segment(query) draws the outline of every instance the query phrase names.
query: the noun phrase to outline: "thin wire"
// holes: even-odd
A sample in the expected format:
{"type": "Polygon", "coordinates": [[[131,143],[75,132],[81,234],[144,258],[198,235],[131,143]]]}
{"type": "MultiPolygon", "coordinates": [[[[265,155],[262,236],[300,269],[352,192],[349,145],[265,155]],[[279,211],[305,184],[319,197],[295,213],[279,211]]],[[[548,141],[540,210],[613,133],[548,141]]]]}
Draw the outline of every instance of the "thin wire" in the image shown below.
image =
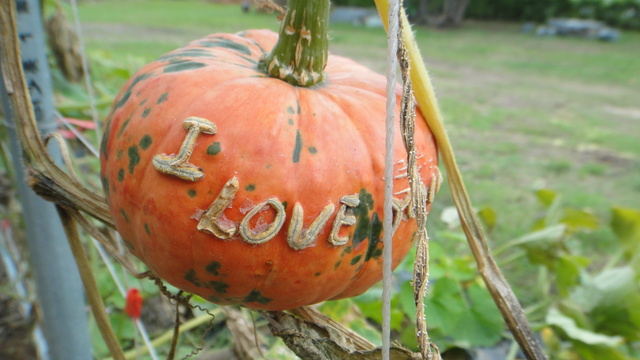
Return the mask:
{"type": "Polygon", "coordinates": [[[99,153],[93,144],[88,140],[87,140],[85,136],[76,129],[74,125],[69,122],[65,117],[56,110],[54,113],[57,119],[61,121],[76,137],[95,157],[100,157],[99,153]]]}
{"type": "Polygon", "coordinates": [[[92,118],[95,124],[96,143],[99,143],[101,138],[101,126],[97,110],[95,96],[89,70],[88,60],[86,54],[86,49],[84,43],[84,39],[83,32],[81,27],[79,14],[76,0],[71,0],[71,6],[73,11],[75,28],[78,35],[83,71],[86,86],[89,98],[89,102],[91,110],[92,118]]]}
{"type": "MultiPolygon", "coordinates": [[[[126,291],[124,287],[120,281],[110,260],[102,246],[97,240],[92,238],[93,243],[97,250],[99,255],[105,264],[107,269],[116,285],[117,288],[124,298],[126,298],[126,291]]],[[[136,320],[135,324],[139,331],[145,345],[148,349],[150,355],[153,360],[158,360],[158,357],[152,344],[149,338],[144,325],[141,321],[136,320]]]]}
{"type": "Polygon", "coordinates": [[[391,0],[388,16],[389,29],[388,33],[386,75],[387,79],[386,98],[386,126],[385,153],[384,218],[383,225],[384,229],[383,266],[382,320],[382,360],[390,360],[390,311],[392,279],[392,249],[393,227],[393,176],[394,132],[396,97],[396,76],[398,64],[397,56],[398,40],[399,0],[391,0]]]}
{"type": "MultiPolygon", "coordinates": [[[[95,125],[96,140],[99,144],[101,137],[101,126],[97,110],[95,96],[93,89],[84,42],[84,37],[80,22],[79,14],[76,0],[71,0],[71,5],[74,17],[74,24],[78,36],[81,55],[82,65],[88,97],[93,121],[95,125]]],[[[126,291],[102,246],[92,237],[93,243],[117,287],[120,293],[126,298],[126,291]]],[[[72,126],[57,111],[55,115],[62,119],[63,123],[72,131],[91,153],[97,157],[99,156],[98,152],[90,142],[72,126]]],[[[158,359],[155,349],[152,345],[145,327],[141,321],[135,321],[136,326],[141,335],[142,339],[149,351],[150,356],[154,360],[158,359]]]]}

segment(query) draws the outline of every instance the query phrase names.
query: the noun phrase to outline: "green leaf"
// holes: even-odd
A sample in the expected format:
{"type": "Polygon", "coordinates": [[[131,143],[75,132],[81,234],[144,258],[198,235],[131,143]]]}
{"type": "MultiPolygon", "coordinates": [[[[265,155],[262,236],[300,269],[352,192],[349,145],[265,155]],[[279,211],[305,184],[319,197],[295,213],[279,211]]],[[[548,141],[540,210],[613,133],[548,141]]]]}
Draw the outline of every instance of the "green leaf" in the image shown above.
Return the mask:
{"type": "Polygon", "coordinates": [[[615,348],[610,346],[596,345],[590,345],[577,342],[573,344],[574,346],[580,356],[582,360],[604,360],[602,359],[611,360],[632,360],[634,359],[625,355],[615,348]]]}
{"type": "Polygon", "coordinates": [[[587,211],[570,208],[564,209],[564,214],[561,220],[561,223],[566,224],[570,231],[573,232],[585,229],[594,230],[598,228],[598,221],[597,217],[587,211]]]}
{"type": "Polygon", "coordinates": [[[563,224],[559,224],[557,225],[550,226],[539,230],[528,233],[520,237],[509,242],[508,247],[514,246],[534,244],[544,246],[555,243],[562,239],[566,231],[566,226],[563,224]]]}
{"type": "MultiPolygon", "coordinates": [[[[400,335],[400,340],[402,345],[414,351],[418,350],[418,343],[416,335],[415,326],[405,326],[400,335]]],[[[429,332],[430,337],[433,341],[432,331],[429,332]]]]}
{"type": "Polygon", "coordinates": [[[635,281],[635,271],[630,267],[621,267],[604,270],[592,277],[586,276],[582,276],[582,284],[574,289],[570,295],[570,299],[580,306],[587,312],[591,312],[597,308],[616,307],[628,298],[633,298],[638,295],[638,286],[635,281]]]}
{"type": "Polygon", "coordinates": [[[475,282],[466,290],[470,300],[470,309],[464,314],[468,315],[459,319],[456,336],[467,341],[472,346],[492,346],[500,340],[505,329],[504,321],[498,309],[486,288],[475,282]]]}
{"type": "Polygon", "coordinates": [[[476,282],[472,283],[463,293],[461,285],[451,278],[444,278],[437,281],[432,287],[430,292],[431,296],[426,304],[426,320],[429,327],[438,329],[443,335],[451,338],[458,344],[462,346],[490,346],[494,344],[501,338],[504,328],[504,324],[501,316],[487,290],[476,282]]]}
{"type": "Polygon", "coordinates": [[[549,269],[554,270],[556,264],[556,260],[559,255],[559,249],[561,245],[561,241],[564,237],[566,230],[566,225],[562,224],[551,226],[524,235],[512,241],[500,248],[500,252],[509,247],[517,246],[521,246],[525,249],[528,259],[534,264],[539,264],[543,265],[549,269]]]}
{"type": "Polygon", "coordinates": [[[608,295],[602,298],[601,306],[612,306],[618,303],[619,300],[630,296],[637,291],[638,286],[636,282],[636,275],[631,267],[625,266],[626,267],[621,267],[604,270],[593,277],[593,283],[596,289],[608,295]]]}
{"type": "Polygon", "coordinates": [[[613,347],[622,343],[623,339],[617,336],[608,336],[600,334],[578,327],[573,319],[563,314],[557,308],[550,308],[546,316],[546,322],[550,325],[554,326],[563,331],[565,335],[571,339],[590,345],[599,345],[613,347]]]}
{"type": "Polygon", "coordinates": [[[115,312],[110,315],[110,318],[114,332],[118,338],[123,339],[133,339],[135,335],[135,324],[133,319],[123,312],[115,312]]]}
{"type": "MultiPolygon", "coordinates": [[[[373,343],[379,345],[381,342],[380,333],[371,326],[366,321],[361,315],[362,307],[356,305],[352,299],[342,299],[340,300],[324,302],[320,307],[320,311],[326,315],[339,322],[344,324],[373,343]]],[[[402,321],[402,314],[400,310],[391,308],[391,320],[392,326],[402,321]]],[[[369,311],[373,314],[377,313],[382,314],[381,302],[378,304],[369,303],[369,311]]],[[[400,326],[396,325],[396,329],[400,326]]]]}
{"type": "Polygon", "coordinates": [[[535,194],[540,203],[546,208],[549,208],[553,203],[557,196],[556,192],[548,189],[541,189],[535,192],[535,194]]]}
{"type": "Polygon", "coordinates": [[[628,255],[632,255],[632,253],[639,250],[640,246],[640,212],[634,209],[622,208],[613,208],[611,215],[612,215],[610,224],[612,229],[620,241],[623,243],[628,255]]]}
{"type": "Polygon", "coordinates": [[[587,258],[566,254],[562,254],[557,259],[555,268],[556,278],[556,283],[560,294],[564,297],[568,296],[570,289],[574,286],[578,285],[581,271],[591,261],[587,258]]]}
{"type": "Polygon", "coordinates": [[[446,277],[436,281],[431,287],[426,301],[425,314],[429,327],[441,328],[443,333],[454,335],[455,324],[462,314],[467,311],[467,306],[464,302],[459,284],[452,279],[446,277]]]}
{"type": "Polygon", "coordinates": [[[497,223],[497,219],[498,215],[496,211],[491,207],[484,207],[478,211],[478,215],[481,220],[485,226],[488,232],[491,232],[495,227],[497,223]]]}
{"type": "Polygon", "coordinates": [[[585,279],[584,284],[571,294],[572,300],[577,303],[582,302],[583,307],[587,310],[594,328],[602,332],[609,334],[621,335],[630,340],[640,340],[640,306],[640,287],[637,283],[636,275],[631,267],[621,267],[603,271],[590,279],[585,279]]]}
{"type": "Polygon", "coordinates": [[[320,307],[320,311],[329,317],[341,323],[349,313],[352,301],[349,299],[339,299],[341,300],[323,302],[320,307]]]}
{"type": "Polygon", "coordinates": [[[600,331],[610,334],[620,335],[632,340],[640,340],[640,297],[640,286],[636,280],[637,275],[631,267],[621,267],[603,271],[593,278],[593,288],[605,295],[599,297],[599,302],[595,305],[590,314],[594,327],[600,331]]]}
{"type": "Polygon", "coordinates": [[[460,282],[470,281],[477,277],[476,266],[473,259],[469,256],[463,256],[465,257],[454,258],[448,271],[449,276],[453,279],[460,282]]]}
{"type": "Polygon", "coordinates": [[[410,282],[407,281],[401,284],[398,292],[395,296],[402,310],[407,316],[409,318],[414,318],[415,313],[416,309],[414,297],[414,289],[410,282]]]}

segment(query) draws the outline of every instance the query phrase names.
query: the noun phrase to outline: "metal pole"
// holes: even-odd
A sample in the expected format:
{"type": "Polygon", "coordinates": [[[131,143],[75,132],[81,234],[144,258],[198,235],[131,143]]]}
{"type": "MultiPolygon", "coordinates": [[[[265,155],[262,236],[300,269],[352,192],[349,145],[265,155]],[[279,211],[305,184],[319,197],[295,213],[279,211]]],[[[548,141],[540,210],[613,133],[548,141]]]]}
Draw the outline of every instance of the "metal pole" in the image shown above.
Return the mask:
{"type": "MultiPolygon", "coordinates": [[[[16,168],[16,181],[24,215],[30,262],[36,283],[37,293],[42,312],[42,325],[48,348],[48,358],[52,360],[73,359],[92,359],[91,345],[82,284],[59,218],[53,205],[37,196],[26,184],[23,168],[21,148],[16,136],[4,82],[0,82],[2,93],[3,105],[8,123],[13,163],[16,168]]],[[[17,0],[18,18],[18,30],[25,74],[40,132],[45,134],[56,129],[54,117],[53,92],[46,52],[40,4],[39,0],[17,0]]],[[[51,151],[54,158],[60,159],[60,153],[51,151]]]]}

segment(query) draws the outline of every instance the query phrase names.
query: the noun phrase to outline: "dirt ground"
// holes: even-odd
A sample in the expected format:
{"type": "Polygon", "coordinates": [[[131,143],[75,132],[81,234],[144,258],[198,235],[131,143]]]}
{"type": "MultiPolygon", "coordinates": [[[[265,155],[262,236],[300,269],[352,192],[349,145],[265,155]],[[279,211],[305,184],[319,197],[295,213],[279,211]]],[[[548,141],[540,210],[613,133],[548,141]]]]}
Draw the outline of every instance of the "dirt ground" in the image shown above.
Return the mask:
{"type": "MultiPolygon", "coordinates": [[[[28,315],[23,315],[19,308],[20,306],[17,300],[4,291],[0,291],[0,359],[7,360],[25,360],[36,359],[36,351],[32,341],[32,334],[34,322],[32,317],[28,315]]],[[[4,289],[9,287],[7,276],[2,267],[0,267],[0,289],[4,289]]]]}

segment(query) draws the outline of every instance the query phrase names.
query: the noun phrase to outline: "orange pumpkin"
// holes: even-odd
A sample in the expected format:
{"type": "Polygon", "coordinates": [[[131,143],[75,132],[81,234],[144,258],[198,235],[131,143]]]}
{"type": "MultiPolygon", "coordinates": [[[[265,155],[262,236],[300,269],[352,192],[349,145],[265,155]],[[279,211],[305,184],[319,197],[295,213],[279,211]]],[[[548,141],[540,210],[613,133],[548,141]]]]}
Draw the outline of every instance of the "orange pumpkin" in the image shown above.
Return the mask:
{"type": "MultiPolygon", "coordinates": [[[[101,150],[102,182],[115,224],[131,252],[168,283],[218,304],[238,304],[252,308],[280,310],[361,294],[381,279],[384,151],[385,78],[345,57],[329,56],[322,82],[304,88],[267,75],[258,63],[274,46],[279,37],[271,31],[253,30],[235,34],[217,34],[195,41],[145,66],[124,86],[113,105],[106,127],[101,150]]],[[[397,127],[394,157],[395,180],[393,266],[397,266],[411,248],[416,225],[410,213],[404,149],[397,127]]],[[[436,147],[423,118],[416,121],[416,136],[421,176],[428,181],[437,170],[436,147]]]]}

